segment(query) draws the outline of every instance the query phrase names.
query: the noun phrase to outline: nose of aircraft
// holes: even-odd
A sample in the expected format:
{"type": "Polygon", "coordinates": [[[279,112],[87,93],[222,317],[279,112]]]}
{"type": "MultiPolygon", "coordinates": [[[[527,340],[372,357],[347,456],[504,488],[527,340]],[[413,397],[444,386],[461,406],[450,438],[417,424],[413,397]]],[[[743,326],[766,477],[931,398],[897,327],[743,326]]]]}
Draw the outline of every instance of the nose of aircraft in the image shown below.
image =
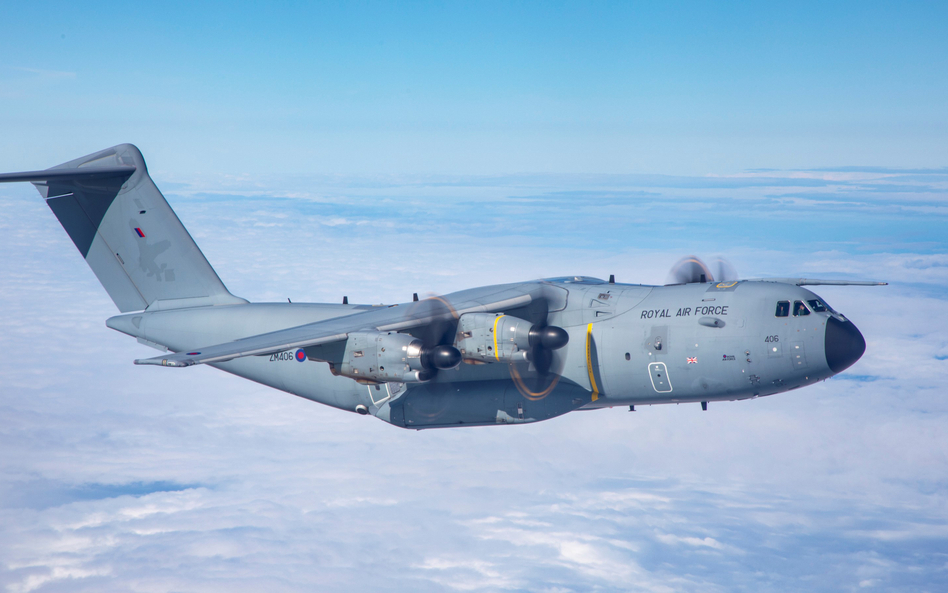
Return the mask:
{"type": "Polygon", "coordinates": [[[866,344],[862,335],[851,321],[841,321],[834,317],[829,317],[826,326],[824,342],[827,364],[833,373],[839,373],[846,369],[856,362],[865,352],[866,344]]]}

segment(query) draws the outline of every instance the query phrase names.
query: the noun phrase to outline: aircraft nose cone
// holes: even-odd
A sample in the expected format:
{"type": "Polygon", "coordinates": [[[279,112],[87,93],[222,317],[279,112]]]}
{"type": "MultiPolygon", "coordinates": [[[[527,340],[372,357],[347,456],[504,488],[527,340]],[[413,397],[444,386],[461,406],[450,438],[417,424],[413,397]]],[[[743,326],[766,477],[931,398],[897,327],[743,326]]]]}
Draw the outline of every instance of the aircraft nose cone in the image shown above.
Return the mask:
{"type": "Polygon", "coordinates": [[[830,317],[827,322],[825,333],[825,352],[827,363],[833,373],[839,373],[848,368],[858,360],[865,353],[866,344],[862,335],[852,322],[839,320],[834,317],[830,317]]]}

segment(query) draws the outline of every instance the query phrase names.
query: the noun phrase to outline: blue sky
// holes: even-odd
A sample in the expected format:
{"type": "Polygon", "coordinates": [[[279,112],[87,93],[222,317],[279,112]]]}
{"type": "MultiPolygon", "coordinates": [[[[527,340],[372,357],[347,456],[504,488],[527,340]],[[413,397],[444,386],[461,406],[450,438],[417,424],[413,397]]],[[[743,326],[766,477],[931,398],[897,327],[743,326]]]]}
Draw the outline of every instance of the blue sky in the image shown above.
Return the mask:
{"type": "Polygon", "coordinates": [[[658,284],[683,254],[726,255],[743,276],[819,276],[889,280],[887,288],[825,288],[817,291],[858,325],[869,343],[865,357],[843,375],[799,391],[745,402],[576,413],[532,426],[412,432],[328,408],[202,367],[177,371],[131,365],[154,351],[104,327],[115,308],[46,206],[30,185],[0,185],[0,586],[9,593],[68,591],[798,591],[942,591],[948,587],[948,408],[944,396],[948,366],[948,180],[945,9],[940,5],[815,4],[773,9],[749,5],[505,4],[326,5],[311,7],[129,5],[97,9],[34,3],[0,10],[0,171],[44,168],[123,141],[140,146],[158,185],[231,291],[253,300],[391,302],[483,284],[576,273],[658,284]]]}
{"type": "Polygon", "coordinates": [[[34,147],[34,136],[55,137],[68,155],[131,140],[179,171],[358,173],[724,173],[750,168],[873,165],[912,167],[943,166],[946,129],[948,43],[942,33],[947,8],[940,4],[819,3],[772,6],[687,3],[380,3],[291,5],[214,3],[157,3],[94,11],[83,5],[34,2],[5,7],[0,26],[0,120],[8,140],[0,156],[16,164],[60,158],[34,147]]]}

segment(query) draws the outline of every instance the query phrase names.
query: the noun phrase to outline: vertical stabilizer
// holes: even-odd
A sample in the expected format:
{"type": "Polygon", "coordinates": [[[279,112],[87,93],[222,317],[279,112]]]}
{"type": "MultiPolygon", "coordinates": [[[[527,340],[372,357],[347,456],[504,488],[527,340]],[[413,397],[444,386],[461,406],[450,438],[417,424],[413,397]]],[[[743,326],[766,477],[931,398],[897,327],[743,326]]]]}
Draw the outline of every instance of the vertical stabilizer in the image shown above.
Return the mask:
{"type": "Polygon", "coordinates": [[[0,175],[0,181],[30,181],[35,185],[120,311],[126,312],[152,308],[170,308],[247,303],[230,294],[149,176],[141,152],[132,144],[123,144],[41,171],[0,175]]]}

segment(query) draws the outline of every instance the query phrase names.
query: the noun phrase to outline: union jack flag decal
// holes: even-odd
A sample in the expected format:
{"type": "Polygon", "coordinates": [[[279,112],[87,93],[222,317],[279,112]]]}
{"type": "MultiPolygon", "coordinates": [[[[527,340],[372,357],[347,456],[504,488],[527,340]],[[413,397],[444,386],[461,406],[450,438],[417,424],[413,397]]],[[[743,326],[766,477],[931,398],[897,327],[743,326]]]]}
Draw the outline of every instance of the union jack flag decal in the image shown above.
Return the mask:
{"type": "Polygon", "coordinates": [[[692,364],[697,362],[696,357],[687,357],[687,362],[688,364],[692,364]]]}

